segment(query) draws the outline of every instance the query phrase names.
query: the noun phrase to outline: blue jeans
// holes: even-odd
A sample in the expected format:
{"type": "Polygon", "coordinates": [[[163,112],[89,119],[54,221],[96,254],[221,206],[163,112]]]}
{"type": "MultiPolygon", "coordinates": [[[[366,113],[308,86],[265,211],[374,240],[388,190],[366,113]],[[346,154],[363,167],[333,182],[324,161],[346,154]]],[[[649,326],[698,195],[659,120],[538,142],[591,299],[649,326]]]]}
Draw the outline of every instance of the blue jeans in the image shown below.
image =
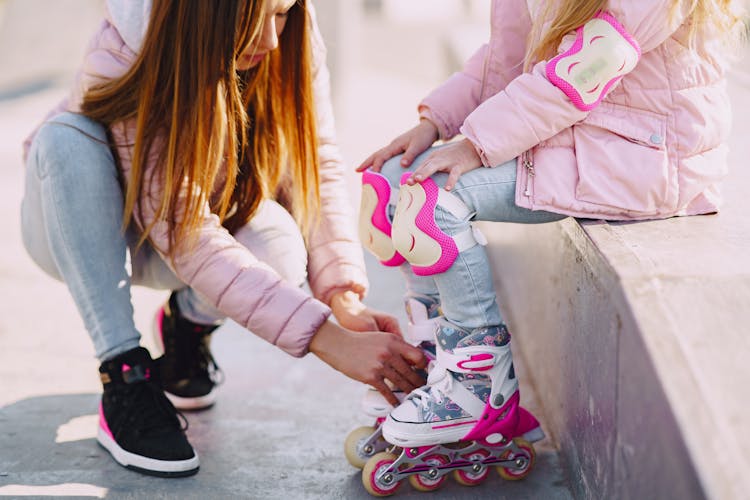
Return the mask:
{"type": "MultiPolygon", "coordinates": [[[[406,281],[407,295],[439,296],[443,314],[447,320],[456,325],[468,329],[500,325],[504,322],[497,304],[491,269],[485,248],[479,244],[460,253],[453,265],[445,272],[431,276],[416,276],[408,263],[400,266],[406,281]]],[[[471,221],[486,221],[524,223],[545,223],[565,219],[564,215],[541,211],[532,211],[515,205],[516,161],[511,161],[492,168],[478,168],[462,175],[451,192],[464,202],[472,214],[464,220],[437,206],[435,217],[438,227],[448,235],[457,234],[468,229],[471,221]]],[[[383,165],[381,173],[387,177],[392,187],[398,188],[400,179],[405,171],[413,171],[435,148],[431,148],[417,157],[411,166],[405,170],[400,164],[401,156],[394,157],[383,165]]],[[[437,173],[431,177],[441,188],[447,180],[447,174],[437,173]]]]}
{"type": "MultiPolygon", "coordinates": [[[[133,230],[122,231],[123,195],[118,173],[103,126],[81,115],[63,112],[42,126],[33,141],[27,161],[24,199],[21,208],[22,236],[26,250],[38,266],[51,276],[66,283],[92,340],[99,360],[106,360],[139,345],[140,335],[134,324],[131,291],[132,284],[161,289],[179,290],[177,298],[181,313],[193,322],[207,324],[220,322],[225,316],[177,278],[157,252],[147,242],[136,252],[137,233],[133,230]]],[[[258,213],[249,223],[235,233],[235,237],[261,260],[267,263],[289,282],[301,285],[306,281],[307,252],[300,231],[290,214],[275,201],[267,200],[262,203],[258,213]]]]}

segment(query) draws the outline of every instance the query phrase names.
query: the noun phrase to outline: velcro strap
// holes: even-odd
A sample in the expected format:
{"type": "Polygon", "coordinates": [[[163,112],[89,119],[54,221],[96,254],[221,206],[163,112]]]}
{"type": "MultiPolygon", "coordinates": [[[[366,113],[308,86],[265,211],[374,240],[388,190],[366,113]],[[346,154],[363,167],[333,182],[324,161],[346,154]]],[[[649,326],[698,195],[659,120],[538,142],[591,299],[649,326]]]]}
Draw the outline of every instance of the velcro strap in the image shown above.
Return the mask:
{"type": "Polygon", "coordinates": [[[442,188],[438,190],[438,198],[437,205],[448,211],[457,218],[464,220],[473,214],[472,213],[463,201],[457,196],[442,188]]]}
{"type": "Polygon", "coordinates": [[[437,361],[439,365],[444,367],[449,370],[464,373],[479,373],[491,370],[497,362],[497,356],[489,351],[494,349],[489,346],[477,346],[475,347],[465,347],[461,348],[459,353],[450,353],[441,348],[437,349],[437,361]]]}

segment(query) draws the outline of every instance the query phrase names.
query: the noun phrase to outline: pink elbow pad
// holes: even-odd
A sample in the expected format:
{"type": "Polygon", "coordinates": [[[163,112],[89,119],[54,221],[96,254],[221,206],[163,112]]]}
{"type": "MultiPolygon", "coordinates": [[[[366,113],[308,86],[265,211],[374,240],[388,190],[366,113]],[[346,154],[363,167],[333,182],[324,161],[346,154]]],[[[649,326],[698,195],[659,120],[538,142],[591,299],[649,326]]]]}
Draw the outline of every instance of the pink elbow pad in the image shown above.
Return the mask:
{"type": "Polygon", "coordinates": [[[570,49],[549,61],[546,67],[546,74],[549,80],[566,94],[577,108],[583,111],[589,111],[597,106],[612,86],[635,67],[641,56],[641,51],[639,45],[618,21],[608,13],[599,12],[595,17],[577,29],[575,42],[570,49]]]}

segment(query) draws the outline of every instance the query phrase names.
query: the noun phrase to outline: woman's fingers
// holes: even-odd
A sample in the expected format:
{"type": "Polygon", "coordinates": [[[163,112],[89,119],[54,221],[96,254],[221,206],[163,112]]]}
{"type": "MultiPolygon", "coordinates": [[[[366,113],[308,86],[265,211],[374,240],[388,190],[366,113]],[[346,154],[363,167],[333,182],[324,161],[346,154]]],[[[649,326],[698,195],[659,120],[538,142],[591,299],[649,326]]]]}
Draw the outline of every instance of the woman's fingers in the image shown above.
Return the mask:
{"type": "MultiPolygon", "coordinates": [[[[410,391],[425,384],[426,381],[407,363],[402,359],[395,359],[392,365],[393,369],[397,372],[400,379],[406,382],[406,385],[397,385],[401,390],[410,391]]],[[[389,378],[392,382],[396,383],[397,381],[389,378]]]]}
{"type": "Polygon", "coordinates": [[[380,380],[382,381],[375,382],[371,384],[373,388],[377,390],[388,402],[390,404],[395,407],[400,404],[398,400],[390,388],[386,385],[384,380],[380,380]]]}

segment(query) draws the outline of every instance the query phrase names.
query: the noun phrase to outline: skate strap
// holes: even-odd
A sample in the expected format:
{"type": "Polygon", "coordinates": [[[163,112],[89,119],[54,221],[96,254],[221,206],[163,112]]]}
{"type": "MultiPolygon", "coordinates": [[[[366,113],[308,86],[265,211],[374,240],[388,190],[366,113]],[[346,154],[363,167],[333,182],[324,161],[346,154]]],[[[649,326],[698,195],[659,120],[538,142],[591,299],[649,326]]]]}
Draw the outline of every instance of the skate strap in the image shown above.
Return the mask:
{"type": "Polygon", "coordinates": [[[437,350],[437,355],[438,363],[449,370],[461,373],[482,373],[491,370],[497,363],[498,355],[490,351],[498,349],[500,347],[478,346],[471,346],[457,349],[458,353],[454,352],[450,353],[439,347],[437,350]]]}
{"type": "Polygon", "coordinates": [[[438,364],[436,364],[430,373],[428,384],[460,407],[472,416],[478,416],[482,414],[486,406],[485,402],[456,379],[451,374],[438,364]]]}
{"type": "Polygon", "coordinates": [[[491,379],[492,386],[489,403],[496,408],[502,405],[509,395],[517,389],[518,383],[514,373],[510,344],[502,346],[489,346],[481,345],[462,347],[456,349],[451,353],[444,350],[438,341],[436,352],[438,365],[459,373],[469,373],[484,374],[491,379]],[[498,394],[505,394],[499,398],[498,394]]]}

